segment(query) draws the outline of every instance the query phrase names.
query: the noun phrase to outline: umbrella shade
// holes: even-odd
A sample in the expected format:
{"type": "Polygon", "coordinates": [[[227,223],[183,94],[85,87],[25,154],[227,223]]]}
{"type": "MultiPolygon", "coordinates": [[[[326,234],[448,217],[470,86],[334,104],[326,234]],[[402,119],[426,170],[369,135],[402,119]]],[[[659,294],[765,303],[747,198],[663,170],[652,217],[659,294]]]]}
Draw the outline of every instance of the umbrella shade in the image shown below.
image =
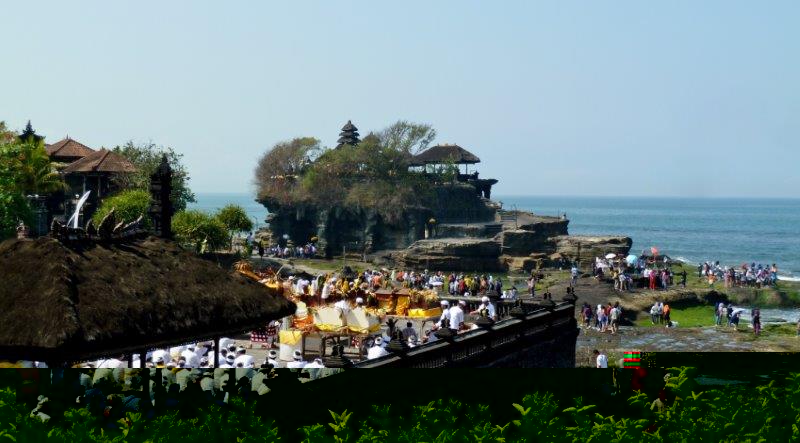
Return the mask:
{"type": "Polygon", "coordinates": [[[652,252],[653,256],[657,256],[659,253],[659,252],[658,248],[654,247],[651,247],[651,254],[652,252]]]}
{"type": "Polygon", "coordinates": [[[627,263],[632,264],[636,262],[638,258],[636,255],[635,255],[632,254],[627,256],[626,261],[627,263]]]}
{"type": "Polygon", "coordinates": [[[612,253],[610,253],[605,256],[606,259],[612,259],[616,257],[616,254],[612,253]]]}

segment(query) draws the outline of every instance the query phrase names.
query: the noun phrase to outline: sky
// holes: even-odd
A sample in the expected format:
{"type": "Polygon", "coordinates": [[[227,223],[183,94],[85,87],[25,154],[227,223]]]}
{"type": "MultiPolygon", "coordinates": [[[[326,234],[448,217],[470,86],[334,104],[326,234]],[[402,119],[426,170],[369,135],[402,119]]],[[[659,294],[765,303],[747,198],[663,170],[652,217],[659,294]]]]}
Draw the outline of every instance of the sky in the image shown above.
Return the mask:
{"type": "Polygon", "coordinates": [[[312,135],[333,148],[342,124],[351,119],[364,135],[401,119],[432,124],[439,134],[435,142],[459,144],[481,158],[480,176],[500,179],[492,194],[521,195],[745,197],[800,197],[800,1],[700,1],[643,2],[423,1],[384,2],[343,0],[334,2],[222,2],[180,1],[14,2],[4,5],[0,30],[4,62],[0,71],[0,119],[21,130],[29,119],[50,144],[67,135],[93,148],[112,147],[130,140],[170,146],[184,155],[194,192],[252,192],[254,167],[259,157],[278,141],[312,135]]]}

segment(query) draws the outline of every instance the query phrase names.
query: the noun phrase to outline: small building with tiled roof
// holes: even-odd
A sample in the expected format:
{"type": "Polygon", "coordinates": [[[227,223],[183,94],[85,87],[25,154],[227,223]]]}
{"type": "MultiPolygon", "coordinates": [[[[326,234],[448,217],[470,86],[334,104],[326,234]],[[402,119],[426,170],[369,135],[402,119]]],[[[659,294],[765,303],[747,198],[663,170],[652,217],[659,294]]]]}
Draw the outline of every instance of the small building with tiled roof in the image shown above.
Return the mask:
{"type": "Polygon", "coordinates": [[[81,143],[68,137],[65,138],[55,143],[44,146],[46,151],[52,161],[60,163],[71,163],[97,151],[81,143]]]}
{"type": "Polygon", "coordinates": [[[64,174],[83,173],[127,173],[136,172],[136,168],[129,160],[122,156],[106,149],[96,150],[71,163],[62,171],[64,174]]]}

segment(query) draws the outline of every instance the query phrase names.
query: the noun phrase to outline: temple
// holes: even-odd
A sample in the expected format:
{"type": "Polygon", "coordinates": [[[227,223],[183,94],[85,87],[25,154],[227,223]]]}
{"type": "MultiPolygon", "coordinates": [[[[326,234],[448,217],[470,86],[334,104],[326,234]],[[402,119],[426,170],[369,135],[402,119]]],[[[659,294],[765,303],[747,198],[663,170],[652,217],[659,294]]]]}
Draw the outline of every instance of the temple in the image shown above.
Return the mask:
{"type": "MultiPolygon", "coordinates": [[[[581,260],[608,253],[627,254],[632,242],[628,237],[591,237],[569,236],[567,228],[569,221],[562,215],[545,216],[529,212],[503,209],[502,203],[491,200],[492,187],[499,182],[495,179],[480,178],[476,167],[481,161],[477,155],[456,144],[437,144],[407,159],[409,171],[422,175],[431,186],[432,196],[401,208],[401,216],[390,219],[381,215],[380,208],[346,205],[325,208],[306,202],[288,202],[262,195],[258,200],[270,211],[267,217],[272,244],[304,244],[314,239],[320,252],[328,258],[352,254],[379,265],[472,271],[528,270],[563,259],[581,260]]],[[[337,147],[360,144],[358,128],[349,120],[340,131],[337,147]]]]}

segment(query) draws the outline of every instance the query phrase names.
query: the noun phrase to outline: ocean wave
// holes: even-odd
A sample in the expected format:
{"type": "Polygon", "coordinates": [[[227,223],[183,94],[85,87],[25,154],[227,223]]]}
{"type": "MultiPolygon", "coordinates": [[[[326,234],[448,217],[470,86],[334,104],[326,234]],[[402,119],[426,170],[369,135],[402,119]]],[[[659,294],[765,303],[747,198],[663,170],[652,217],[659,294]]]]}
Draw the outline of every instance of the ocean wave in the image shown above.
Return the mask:
{"type": "Polygon", "coordinates": [[[674,259],[685,264],[697,266],[699,263],[696,262],[682,256],[678,256],[674,258],[674,259]]]}
{"type": "Polygon", "coordinates": [[[800,277],[789,276],[778,274],[778,280],[780,281],[799,282],[800,282],[800,277]]]}

